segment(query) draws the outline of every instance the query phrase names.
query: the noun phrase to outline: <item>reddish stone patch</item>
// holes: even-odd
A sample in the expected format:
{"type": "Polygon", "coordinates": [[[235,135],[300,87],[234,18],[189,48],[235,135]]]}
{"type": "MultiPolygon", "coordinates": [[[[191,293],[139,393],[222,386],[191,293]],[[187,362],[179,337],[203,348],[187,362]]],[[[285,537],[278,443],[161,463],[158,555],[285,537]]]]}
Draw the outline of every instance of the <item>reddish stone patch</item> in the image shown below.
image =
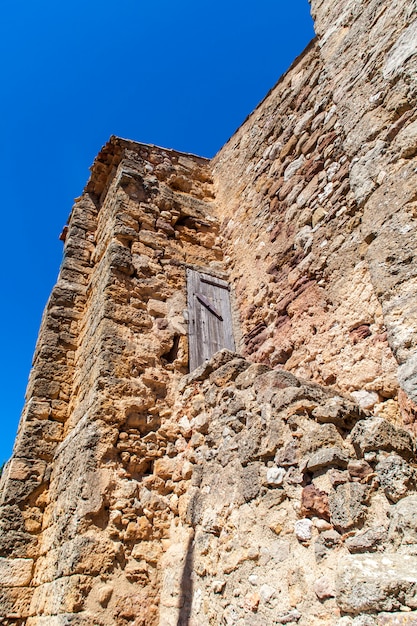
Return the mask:
{"type": "Polygon", "coordinates": [[[303,489],[301,500],[301,514],[305,517],[313,517],[315,516],[330,521],[330,514],[328,502],[328,497],[326,493],[318,489],[312,484],[310,484],[303,489]]]}
{"type": "Polygon", "coordinates": [[[356,344],[372,334],[368,324],[364,324],[350,331],[350,337],[353,344],[356,344]]]}
{"type": "Polygon", "coordinates": [[[403,417],[404,423],[409,430],[414,433],[417,433],[417,405],[408,397],[404,391],[400,388],[398,392],[398,401],[399,407],[403,417]]]}

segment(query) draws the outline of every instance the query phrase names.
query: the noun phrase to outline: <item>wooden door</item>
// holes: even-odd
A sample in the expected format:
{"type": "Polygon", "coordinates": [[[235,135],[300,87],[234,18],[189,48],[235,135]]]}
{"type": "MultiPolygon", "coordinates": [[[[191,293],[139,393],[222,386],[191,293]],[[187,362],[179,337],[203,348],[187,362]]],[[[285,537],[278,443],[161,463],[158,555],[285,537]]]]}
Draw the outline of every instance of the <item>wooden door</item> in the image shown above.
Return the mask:
{"type": "Polygon", "coordinates": [[[229,286],[227,282],[216,277],[189,269],[187,269],[188,312],[189,320],[189,369],[192,371],[215,353],[224,348],[234,351],[235,347],[233,335],[230,301],[229,286]]]}

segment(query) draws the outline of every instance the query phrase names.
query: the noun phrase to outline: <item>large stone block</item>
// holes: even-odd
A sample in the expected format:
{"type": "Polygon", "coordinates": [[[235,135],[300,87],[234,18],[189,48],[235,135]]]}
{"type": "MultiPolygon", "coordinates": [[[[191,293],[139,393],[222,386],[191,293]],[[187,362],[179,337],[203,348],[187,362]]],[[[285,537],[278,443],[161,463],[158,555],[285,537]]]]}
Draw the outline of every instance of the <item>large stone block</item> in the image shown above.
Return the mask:
{"type": "Polygon", "coordinates": [[[346,531],[358,524],[362,522],[366,514],[366,501],[369,496],[370,491],[369,486],[354,482],[356,483],[346,483],[338,485],[329,497],[329,505],[331,517],[331,521],[337,530],[342,531],[346,531]]]}
{"type": "Polygon", "coordinates": [[[41,614],[48,614],[55,615],[66,612],[73,613],[77,613],[82,610],[89,592],[92,586],[92,579],[86,576],[75,576],[60,578],[50,583],[46,583],[36,588],[34,592],[31,604],[30,611],[32,615],[41,614]]]}
{"type": "Polygon", "coordinates": [[[395,611],[405,606],[411,609],[417,609],[417,557],[408,555],[388,554],[384,555],[352,555],[344,557],[340,563],[337,576],[337,586],[336,597],[338,605],[341,610],[351,614],[358,614],[365,612],[395,611]]]}
{"type": "Polygon", "coordinates": [[[33,593],[33,589],[25,587],[19,587],[9,588],[5,587],[0,590],[0,618],[10,618],[12,624],[17,622],[14,620],[21,620],[27,617],[30,613],[30,605],[33,593]]]}
{"type": "Polygon", "coordinates": [[[397,427],[380,417],[373,417],[372,419],[366,420],[362,420],[358,422],[352,431],[351,436],[352,443],[360,455],[372,451],[382,450],[395,452],[406,459],[413,458],[415,448],[413,439],[409,432],[397,427]]]}
{"type": "Polygon", "coordinates": [[[25,559],[19,558],[15,559],[11,559],[0,557],[0,585],[8,587],[21,587],[28,586],[31,580],[33,565],[33,559],[25,559]]]}

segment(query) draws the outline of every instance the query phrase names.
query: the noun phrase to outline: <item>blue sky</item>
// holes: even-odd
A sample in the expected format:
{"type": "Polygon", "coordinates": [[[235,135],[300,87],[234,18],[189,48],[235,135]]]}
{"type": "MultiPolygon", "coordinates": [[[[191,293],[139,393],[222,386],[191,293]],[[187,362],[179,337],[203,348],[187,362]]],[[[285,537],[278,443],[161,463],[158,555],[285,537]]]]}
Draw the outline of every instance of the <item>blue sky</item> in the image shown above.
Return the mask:
{"type": "Polygon", "coordinates": [[[0,158],[1,196],[3,203],[0,254],[2,297],[0,328],[3,349],[0,368],[1,416],[0,463],[10,457],[43,308],[57,276],[62,256],[62,245],[58,236],[69,215],[74,197],[80,195],[89,175],[88,169],[98,151],[111,134],[209,157],[215,154],[314,36],[307,0],[258,0],[254,2],[232,0],[144,2],[140,0],[120,0],[117,4],[108,0],[72,0],[71,4],[49,0],[17,0],[3,5],[0,28],[1,80],[0,119],[0,158]]]}

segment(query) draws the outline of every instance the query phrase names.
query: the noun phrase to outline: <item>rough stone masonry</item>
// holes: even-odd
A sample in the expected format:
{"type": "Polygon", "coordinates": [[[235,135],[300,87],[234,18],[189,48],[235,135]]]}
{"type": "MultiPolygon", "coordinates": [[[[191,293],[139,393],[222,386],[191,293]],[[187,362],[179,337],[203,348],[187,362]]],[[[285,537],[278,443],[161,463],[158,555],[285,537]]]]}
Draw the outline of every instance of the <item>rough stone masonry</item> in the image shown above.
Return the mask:
{"type": "Polygon", "coordinates": [[[326,0],[310,0],[317,36],[213,160],[112,137],[97,156],[87,186],[70,213],[63,266],[44,313],[14,453],[4,472],[0,489],[0,623],[6,626],[256,626],[288,624],[302,626],[408,626],[417,625],[417,485],[415,432],[417,428],[417,277],[416,240],[417,198],[417,5],[416,1],[347,0],[342,4],[326,0]],[[229,283],[235,351],[223,349],[189,373],[189,312],[187,308],[187,270],[204,273],[214,285],[229,283]]]}

